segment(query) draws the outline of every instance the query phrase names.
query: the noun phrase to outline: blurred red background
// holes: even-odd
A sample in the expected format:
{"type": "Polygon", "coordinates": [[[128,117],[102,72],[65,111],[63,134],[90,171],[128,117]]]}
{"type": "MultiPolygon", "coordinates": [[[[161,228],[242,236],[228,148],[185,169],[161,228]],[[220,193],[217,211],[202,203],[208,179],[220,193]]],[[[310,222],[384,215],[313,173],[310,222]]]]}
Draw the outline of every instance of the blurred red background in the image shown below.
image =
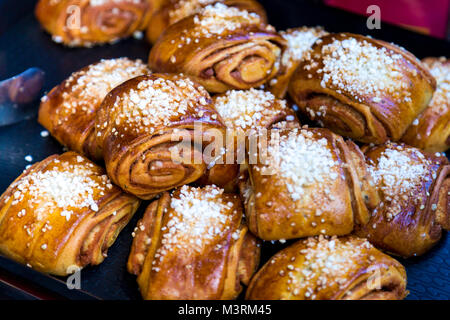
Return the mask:
{"type": "Polygon", "coordinates": [[[448,17],[450,0],[323,0],[328,5],[360,14],[367,15],[366,11],[369,5],[378,5],[380,9],[382,21],[398,25],[412,30],[421,33],[440,38],[446,38],[447,34],[448,17]]]}

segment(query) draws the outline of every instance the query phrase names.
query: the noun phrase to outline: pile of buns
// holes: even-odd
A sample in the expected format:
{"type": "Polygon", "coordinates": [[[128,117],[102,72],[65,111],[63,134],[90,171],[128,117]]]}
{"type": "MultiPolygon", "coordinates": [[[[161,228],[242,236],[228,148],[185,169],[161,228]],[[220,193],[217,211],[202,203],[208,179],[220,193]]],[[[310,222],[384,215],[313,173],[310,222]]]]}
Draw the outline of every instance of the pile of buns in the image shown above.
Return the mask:
{"type": "Polygon", "coordinates": [[[405,268],[391,256],[411,257],[423,254],[439,241],[442,231],[450,229],[450,164],[444,153],[450,146],[449,63],[445,57],[420,60],[400,46],[360,35],[345,33],[330,33],[319,27],[304,27],[280,31],[268,24],[263,7],[254,0],[113,0],[92,1],[39,0],[36,10],[37,18],[55,40],[69,46],[88,46],[110,42],[146,30],[146,37],[153,45],[147,63],[127,58],[102,60],[75,72],[41,99],[38,120],[55,139],[72,151],[37,162],[15,180],[0,198],[0,253],[40,271],[63,276],[73,269],[101,263],[120,231],[127,224],[143,200],[149,205],[135,227],[127,267],[129,272],[135,274],[143,299],[236,299],[245,287],[247,299],[403,299],[407,294],[405,268]],[[260,266],[262,241],[289,241],[289,245],[260,266]],[[78,28],[68,27],[69,5],[80,11],[78,28]]]}

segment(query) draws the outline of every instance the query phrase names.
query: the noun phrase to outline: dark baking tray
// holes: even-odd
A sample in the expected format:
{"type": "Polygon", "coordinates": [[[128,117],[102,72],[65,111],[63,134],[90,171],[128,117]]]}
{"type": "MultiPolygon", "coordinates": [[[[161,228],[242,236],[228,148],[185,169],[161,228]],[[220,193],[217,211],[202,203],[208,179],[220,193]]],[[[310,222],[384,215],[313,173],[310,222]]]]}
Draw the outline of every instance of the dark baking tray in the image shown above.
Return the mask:
{"type": "MultiPolygon", "coordinates": [[[[34,0],[0,0],[0,80],[14,76],[31,67],[38,67],[45,71],[45,81],[43,91],[47,91],[74,71],[101,58],[109,58],[125,56],[146,60],[150,47],[144,40],[128,39],[115,44],[87,49],[67,49],[51,41],[50,37],[42,31],[33,15],[34,0]]],[[[126,272],[126,262],[132,240],[131,233],[145,206],[144,204],[110,249],[106,260],[99,266],[85,268],[81,274],[81,290],[68,290],[63,279],[42,274],[0,256],[0,275],[8,274],[42,289],[43,292],[51,292],[58,298],[81,299],[140,299],[135,277],[126,272]]],[[[367,30],[365,18],[346,12],[324,6],[318,1],[261,0],[267,10],[270,22],[280,30],[290,27],[305,25],[311,26],[322,25],[329,31],[336,32],[346,31],[365,34],[401,45],[419,57],[449,55],[450,47],[448,42],[418,34],[383,23],[381,30],[367,30]]],[[[62,147],[51,137],[44,138],[39,135],[43,128],[36,122],[37,102],[32,105],[32,116],[24,119],[17,119],[17,123],[0,127],[0,192],[6,189],[11,182],[19,175],[28,163],[23,158],[31,154],[36,162],[52,154],[62,152],[62,147]]],[[[409,299],[450,299],[450,238],[445,234],[439,244],[424,256],[401,262],[407,267],[408,279],[409,299]]],[[[0,297],[35,298],[15,288],[8,288],[4,283],[0,283],[0,297]]],[[[279,249],[282,245],[268,242],[263,245],[263,262],[279,249]]]]}

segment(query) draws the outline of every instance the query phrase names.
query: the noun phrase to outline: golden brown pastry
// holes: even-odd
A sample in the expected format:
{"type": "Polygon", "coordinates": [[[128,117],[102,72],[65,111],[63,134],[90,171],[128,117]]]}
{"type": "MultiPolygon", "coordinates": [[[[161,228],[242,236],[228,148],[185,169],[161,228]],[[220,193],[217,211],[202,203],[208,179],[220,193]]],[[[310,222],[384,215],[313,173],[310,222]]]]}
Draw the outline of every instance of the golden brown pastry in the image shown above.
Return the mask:
{"type": "Polygon", "coordinates": [[[167,0],[160,9],[153,13],[147,28],[146,35],[147,39],[152,43],[154,43],[167,27],[191,15],[199,13],[205,6],[220,2],[230,7],[234,7],[256,13],[266,22],[266,14],[264,9],[256,0],[167,0]]]}
{"type": "Polygon", "coordinates": [[[243,222],[242,208],[238,196],[224,193],[223,189],[213,186],[198,188],[184,186],[171,193],[163,193],[161,198],[151,203],[135,230],[133,243],[128,262],[128,271],[136,275],[141,293],[144,299],[170,299],[174,300],[213,299],[235,299],[242,289],[241,283],[247,285],[259,263],[259,241],[249,233],[243,222]]]}
{"type": "Polygon", "coordinates": [[[268,129],[274,124],[281,121],[297,121],[295,114],[287,105],[286,101],[275,97],[271,92],[252,88],[248,90],[230,90],[225,93],[214,96],[213,99],[215,108],[222,118],[228,130],[234,131],[237,135],[240,130],[248,136],[252,133],[256,133],[264,129],[268,129]]]}
{"type": "Polygon", "coordinates": [[[293,111],[287,106],[286,101],[278,99],[269,92],[252,88],[248,90],[231,90],[213,97],[214,107],[221,117],[227,128],[227,132],[220,144],[215,149],[223,151],[210,165],[210,169],[207,176],[200,181],[204,184],[214,184],[228,187],[225,189],[234,190],[237,186],[239,170],[239,166],[248,162],[248,158],[247,149],[251,142],[254,146],[257,142],[257,134],[270,128],[272,125],[281,121],[287,121],[298,125],[298,121],[293,111]]]}
{"type": "Polygon", "coordinates": [[[286,42],[282,37],[278,35],[272,26],[264,24],[263,20],[257,14],[219,3],[205,7],[200,13],[188,17],[168,27],[152,48],[149,58],[149,64],[152,70],[159,72],[181,72],[189,76],[202,85],[210,92],[222,93],[230,89],[246,89],[260,86],[275,76],[279,69],[281,54],[286,42]]]}
{"type": "Polygon", "coordinates": [[[97,114],[96,123],[97,144],[102,150],[108,175],[121,188],[143,199],[150,199],[162,192],[195,181],[205,173],[207,165],[203,158],[203,147],[209,144],[210,136],[215,130],[224,130],[224,126],[214,108],[210,97],[206,90],[183,75],[159,74],[139,76],[129,80],[112,90],[105,98],[97,114]]]}
{"type": "Polygon", "coordinates": [[[164,0],[39,0],[35,9],[35,14],[38,20],[44,29],[51,34],[54,41],[72,47],[77,47],[81,46],[88,47],[98,44],[111,43],[145,29],[153,11],[158,9],[164,0]]]}
{"type": "MultiPolygon", "coordinates": [[[[226,153],[220,152],[214,159],[221,163],[210,162],[207,167],[205,174],[195,182],[196,185],[203,186],[210,185],[214,185],[218,186],[222,188],[227,192],[237,192],[238,182],[237,178],[239,174],[239,166],[234,162],[227,164],[226,160],[226,153]]],[[[235,161],[232,158],[231,161],[235,161]]]]}
{"type": "Polygon", "coordinates": [[[330,238],[320,236],[299,241],[274,255],[257,273],[253,278],[246,293],[246,298],[254,300],[400,300],[406,297],[406,273],[404,268],[399,262],[376,249],[366,240],[351,236],[339,238],[334,236],[330,238]]]}
{"type": "Polygon", "coordinates": [[[276,124],[283,122],[289,123],[290,126],[300,126],[294,111],[288,107],[286,101],[281,99],[277,99],[273,94],[267,91],[252,88],[248,90],[230,90],[225,93],[214,96],[213,99],[215,108],[221,117],[227,128],[228,137],[226,155],[229,159],[229,149],[234,152],[234,156],[237,164],[243,164],[248,162],[249,153],[250,151],[254,157],[256,152],[256,145],[259,135],[265,134],[276,124]],[[229,142],[234,141],[234,144],[229,142]]]}
{"type": "Polygon", "coordinates": [[[277,76],[269,81],[266,85],[268,90],[270,90],[277,98],[284,98],[286,94],[291,76],[297,68],[306,52],[310,50],[315,41],[322,36],[329,34],[321,27],[307,27],[302,27],[289,29],[285,31],[281,31],[280,34],[287,42],[287,49],[282,53],[281,65],[277,76]]]}
{"type": "Polygon", "coordinates": [[[415,118],[424,110],[431,98],[436,86],[435,80],[418,59],[405,50],[392,44],[355,34],[340,33],[326,35],[317,40],[292,77],[289,86],[289,94],[303,113],[313,120],[339,134],[366,143],[383,143],[389,140],[398,141],[415,118]]]}
{"type": "Polygon", "coordinates": [[[249,229],[260,238],[266,240],[292,239],[316,235],[345,235],[352,231],[355,223],[364,225],[369,219],[368,206],[375,200],[372,195],[374,193],[370,178],[358,159],[363,155],[352,142],[347,143],[339,136],[326,129],[310,128],[291,128],[290,130],[282,129],[272,131],[266,148],[258,146],[258,163],[249,165],[249,182],[246,187],[240,187],[245,203],[249,229]]]}
{"type": "Polygon", "coordinates": [[[442,229],[450,230],[450,165],[444,154],[429,154],[418,149],[401,144],[387,143],[388,144],[368,148],[365,153],[369,167],[368,170],[371,175],[380,195],[381,201],[374,209],[367,225],[357,227],[356,234],[367,239],[373,244],[379,248],[404,257],[420,255],[426,252],[440,239],[442,229]]]}
{"type": "Polygon", "coordinates": [[[45,96],[41,100],[38,121],[61,143],[70,149],[86,155],[92,159],[97,160],[101,158],[96,142],[94,123],[97,111],[108,92],[118,85],[131,78],[150,72],[147,66],[140,60],[131,60],[127,58],[102,60],[73,73],[70,77],[55,87],[45,96]]]}
{"type": "Polygon", "coordinates": [[[428,106],[413,122],[408,129],[402,139],[407,144],[432,152],[443,152],[450,148],[450,63],[445,57],[435,58],[430,57],[421,61],[429,68],[430,72],[437,82],[437,88],[433,95],[433,97],[428,106]]]}
{"type": "Polygon", "coordinates": [[[68,152],[61,155],[53,155],[40,162],[34,164],[14,181],[0,198],[0,252],[10,258],[40,271],[62,276],[73,272],[75,267],[81,268],[89,264],[94,265],[100,264],[106,256],[107,250],[114,242],[119,233],[132,217],[139,204],[139,199],[125,193],[110,182],[103,169],[84,157],[74,152],[68,152]]]}

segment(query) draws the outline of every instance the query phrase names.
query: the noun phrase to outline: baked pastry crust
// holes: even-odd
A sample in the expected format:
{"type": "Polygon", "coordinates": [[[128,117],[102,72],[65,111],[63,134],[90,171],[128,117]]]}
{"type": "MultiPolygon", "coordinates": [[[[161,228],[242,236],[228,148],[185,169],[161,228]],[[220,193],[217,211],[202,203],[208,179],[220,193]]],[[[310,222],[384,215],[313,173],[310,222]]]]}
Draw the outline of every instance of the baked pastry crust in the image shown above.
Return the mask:
{"type": "Polygon", "coordinates": [[[325,238],[320,236],[299,241],[279,252],[268,261],[257,273],[253,278],[246,293],[246,298],[253,300],[396,300],[404,299],[407,294],[406,287],[406,273],[404,268],[399,262],[376,249],[366,240],[351,236],[339,238],[335,237],[325,238]]]}
{"type": "MultiPolygon", "coordinates": [[[[276,134],[270,138],[264,159],[259,155],[260,162],[256,164],[249,164],[249,182],[246,187],[241,187],[245,203],[249,229],[260,238],[266,240],[292,239],[316,235],[345,235],[352,231],[355,223],[360,224],[367,223],[369,216],[368,205],[376,200],[370,180],[361,161],[357,161],[361,155],[354,144],[349,145],[339,136],[326,129],[312,128],[295,128],[288,130],[279,130],[279,140],[276,134]]],[[[265,149],[259,148],[259,152],[265,149]]]]}
{"type": "Polygon", "coordinates": [[[97,144],[101,149],[109,177],[121,188],[143,199],[150,199],[162,192],[197,180],[204,174],[207,166],[203,158],[203,148],[208,145],[215,130],[224,130],[224,126],[213,106],[209,95],[204,88],[182,75],[154,73],[150,75],[142,75],[129,80],[112,90],[103,101],[96,118],[96,132],[97,144]],[[195,135],[199,135],[198,144],[195,135]]]}
{"type": "Polygon", "coordinates": [[[51,34],[54,41],[72,47],[90,47],[97,44],[111,43],[145,29],[153,11],[158,9],[164,0],[97,0],[93,1],[81,0],[39,0],[35,9],[35,13],[36,17],[44,29],[51,34]]]}
{"type": "Polygon", "coordinates": [[[155,43],[160,35],[167,29],[167,27],[189,16],[199,13],[205,6],[217,3],[222,3],[230,7],[234,7],[258,14],[265,23],[267,21],[265,9],[256,1],[254,0],[167,0],[161,8],[153,13],[150,19],[146,32],[146,37],[150,43],[155,43]]]}
{"type": "Polygon", "coordinates": [[[388,144],[366,148],[365,154],[369,166],[368,170],[372,176],[381,200],[379,204],[372,210],[370,219],[367,224],[358,226],[355,231],[358,236],[364,237],[379,248],[400,256],[409,257],[423,254],[436,244],[441,237],[442,229],[448,230],[450,226],[450,165],[444,154],[430,154],[413,147],[395,143],[386,143],[388,144]]]}
{"type": "Polygon", "coordinates": [[[127,80],[140,75],[150,73],[148,67],[139,60],[131,60],[126,58],[102,60],[87,66],[74,73],[60,84],[56,86],[46,95],[41,99],[38,120],[59,142],[70,149],[83,154],[94,160],[100,160],[102,156],[100,150],[97,146],[95,134],[95,121],[96,113],[108,92],[120,84],[127,80]]]}
{"type": "Polygon", "coordinates": [[[293,121],[298,123],[295,113],[288,105],[286,101],[278,98],[270,92],[258,89],[252,88],[247,90],[230,90],[222,94],[214,95],[213,100],[215,108],[220,115],[228,129],[235,132],[242,131],[248,136],[253,133],[254,134],[262,130],[268,129],[276,123],[283,121],[293,121]]]}
{"type": "Polygon", "coordinates": [[[119,233],[132,217],[141,202],[133,196],[125,193],[110,182],[103,169],[84,157],[74,152],[68,152],[61,155],[53,155],[33,165],[17,178],[0,197],[0,252],[7,257],[40,271],[63,276],[89,264],[98,265],[105,259],[107,250],[114,242],[119,233]]]}
{"type": "Polygon", "coordinates": [[[406,132],[402,139],[406,144],[411,145],[430,152],[443,152],[450,148],[450,62],[444,57],[436,58],[430,57],[422,60],[423,64],[429,68],[430,72],[437,82],[437,88],[427,108],[415,119],[406,132]]]}
{"type": "Polygon", "coordinates": [[[431,98],[436,87],[436,82],[425,66],[410,53],[395,45],[359,35],[346,33],[325,35],[318,40],[292,76],[289,87],[289,94],[301,111],[311,119],[339,134],[361,142],[381,144],[389,140],[398,141],[415,118],[425,109],[431,98]]]}
{"type": "Polygon", "coordinates": [[[227,6],[221,3],[217,3],[206,7],[199,13],[188,17],[168,27],[164,33],[153,46],[149,56],[149,64],[153,71],[159,72],[184,73],[202,85],[210,92],[221,93],[231,89],[247,89],[260,86],[275,76],[278,71],[282,52],[286,41],[278,35],[273,27],[265,24],[261,18],[254,13],[227,6]]]}
{"type": "Polygon", "coordinates": [[[223,137],[222,143],[215,148],[223,151],[214,159],[214,163],[210,163],[208,172],[199,182],[203,184],[215,184],[223,187],[228,191],[237,191],[238,176],[242,170],[240,170],[240,166],[248,164],[249,145],[257,143],[257,138],[259,134],[265,134],[274,125],[284,121],[288,122],[290,126],[299,126],[298,120],[295,114],[285,101],[277,98],[274,95],[267,91],[252,88],[248,90],[230,90],[225,93],[213,96],[213,103],[216,110],[220,116],[227,129],[226,133],[223,137]]]}
{"type": "Polygon", "coordinates": [[[248,284],[259,263],[259,241],[247,231],[247,227],[243,223],[242,208],[238,196],[224,193],[223,189],[213,186],[198,188],[184,186],[171,193],[163,193],[161,197],[150,204],[135,230],[133,243],[128,262],[128,271],[136,275],[143,299],[182,299],[186,300],[203,299],[235,299],[242,289],[241,283],[248,284]]]}
{"type": "Polygon", "coordinates": [[[284,98],[287,92],[290,79],[304,57],[311,48],[315,41],[321,37],[328,34],[322,27],[308,27],[305,26],[301,27],[288,29],[279,33],[287,42],[287,47],[283,52],[279,71],[276,77],[275,77],[265,84],[266,88],[279,98],[284,98]]]}

